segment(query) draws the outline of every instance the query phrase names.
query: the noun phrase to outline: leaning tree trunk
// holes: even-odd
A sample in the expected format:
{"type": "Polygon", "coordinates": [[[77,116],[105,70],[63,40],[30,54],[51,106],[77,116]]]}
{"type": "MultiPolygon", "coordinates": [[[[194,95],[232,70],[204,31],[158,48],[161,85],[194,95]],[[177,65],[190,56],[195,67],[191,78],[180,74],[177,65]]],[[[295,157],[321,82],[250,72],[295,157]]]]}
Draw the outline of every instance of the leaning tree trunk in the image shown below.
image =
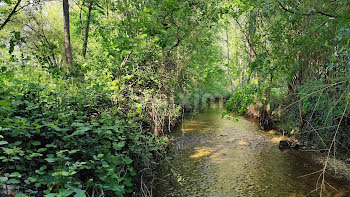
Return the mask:
{"type": "Polygon", "coordinates": [[[93,3],[91,2],[89,5],[88,11],[87,22],[85,31],[85,35],[83,47],[83,57],[85,58],[86,56],[87,48],[89,33],[90,24],[91,12],[93,7],[93,3]]]}
{"type": "Polygon", "coordinates": [[[70,36],[69,18],[69,5],[68,0],[63,0],[63,7],[64,25],[64,44],[65,48],[66,64],[66,68],[68,72],[68,68],[72,65],[72,54],[70,36]]]}

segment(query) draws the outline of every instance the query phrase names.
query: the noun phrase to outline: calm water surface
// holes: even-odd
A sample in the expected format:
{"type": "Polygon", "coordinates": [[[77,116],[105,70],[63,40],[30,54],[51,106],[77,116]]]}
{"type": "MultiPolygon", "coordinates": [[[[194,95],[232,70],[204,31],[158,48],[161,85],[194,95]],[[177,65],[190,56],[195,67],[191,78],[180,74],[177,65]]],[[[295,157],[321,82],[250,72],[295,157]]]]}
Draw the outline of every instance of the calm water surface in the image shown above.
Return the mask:
{"type": "MultiPolygon", "coordinates": [[[[172,135],[175,152],[174,159],[170,161],[171,168],[164,166],[161,171],[155,192],[156,197],[170,196],[207,197],[254,196],[270,197],[319,196],[319,192],[311,192],[315,189],[319,173],[305,176],[323,168],[310,160],[311,154],[306,152],[296,151],[279,151],[278,146],[279,136],[261,131],[257,124],[240,116],[238,121],[221,119],[222,108],[216,103],[206,108],[199,114],[184,121],[172,135]]],[[[328,187],[326,193],[322,196],[350,196],[350,182],[328,176],[326,181],[335,188],[328,187]]]]}

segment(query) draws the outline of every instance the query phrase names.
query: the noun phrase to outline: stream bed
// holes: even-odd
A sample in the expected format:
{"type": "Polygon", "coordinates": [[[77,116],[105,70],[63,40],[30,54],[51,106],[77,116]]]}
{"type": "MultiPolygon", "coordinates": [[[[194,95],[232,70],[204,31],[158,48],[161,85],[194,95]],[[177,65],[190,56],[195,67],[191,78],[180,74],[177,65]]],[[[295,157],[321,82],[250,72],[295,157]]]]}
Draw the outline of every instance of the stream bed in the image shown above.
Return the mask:
{"type": "MultiPolygon", "coordinates": [[[[319,191],[315,191],[316,185],[322,166],[317,164],[311,159],[312,153],[303,151],[289,150],[282,151],[278,149],[279,135],[262,131],[256,122],[239,116],[238,121],[225,119],[221,117],[223,109],[219,103],[211,103],[198,114],[183,121],[173,132],[170,138],[173,142],[172,148],[174,152],[173,159],[161,168],[154,193],[156,197],[174,196],[199,197],[259,196],[264,197],[285,197],[320,196],[319,191]]],[[[350,185],[348,181],[331,176],[327,174],[326,179],[327,183],[326,192],[321,196],[350,196],[350,185]]]]}

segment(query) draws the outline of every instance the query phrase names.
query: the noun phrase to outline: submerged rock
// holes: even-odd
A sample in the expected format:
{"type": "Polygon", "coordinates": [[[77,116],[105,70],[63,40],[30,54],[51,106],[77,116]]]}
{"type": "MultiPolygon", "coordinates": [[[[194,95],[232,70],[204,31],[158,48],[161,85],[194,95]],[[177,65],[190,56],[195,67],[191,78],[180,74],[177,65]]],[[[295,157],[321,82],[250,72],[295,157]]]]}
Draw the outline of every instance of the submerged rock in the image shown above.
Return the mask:
{"type": "Polygon", "coordinates": [[[291,149],[291,145],[289,141],[287,140],[281,140],[279,143],[279,149],[282,150],[287,149],[291,149]]]}
{"type": "Polygon", "coordinates": [[[281,140],[279,143],[279,149],[283,150],[286,149],[293,149],[297,150],[302,147],[299,142],[295,141],[287,140],[281,140]]]}

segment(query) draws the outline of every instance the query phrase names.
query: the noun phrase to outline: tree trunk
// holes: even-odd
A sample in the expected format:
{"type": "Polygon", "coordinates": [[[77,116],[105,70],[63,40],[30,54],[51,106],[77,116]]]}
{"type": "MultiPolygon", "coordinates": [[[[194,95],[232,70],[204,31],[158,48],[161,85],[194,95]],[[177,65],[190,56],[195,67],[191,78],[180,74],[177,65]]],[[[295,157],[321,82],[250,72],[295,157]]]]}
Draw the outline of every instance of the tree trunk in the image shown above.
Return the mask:
{"type": "Polygon", "coordinates": [[[87,49],[88,40],[90,25],[91,12],[93,7],[93,3],[91,2],[89,5],[88,11],[87,22],[85,31],[85,35],[83,47],[83,56],[85,59],[86,55],[87,49]]]}
{"type": "Polygon", "coordinates": [[[227,65],[228,73],[231,85],[231,89],[233,93],[234,91],[234,87],[232,77],[230,71],[230,55],[229,40],[228,32],[228,28],[226,25],[226,34],[227,50],[227,65]]]}
{"type": "Polygon", "coordinates": [[[81,39],[83,39],[83,31],[84,27],[83,29],[82,13],[84,5],[84,1],[82,1],[82,4],[80,8],[79,15],[80,25],[80,29],[81,39]]]}
{"type": "Polygon", "coordinates": [[[271,95],[271,91],[273,79],[273,75],[274,74],[270,73],[270,80],[268,88],[265,91],[266,100],[263,103],[263,111],[260,118],[259,119],[260,125],[264,130],[268,130],[272,128],[272,124],[270,106],[271,95]]]}
{"type": "Polygon", "coordinates": [[[243,88],[245,84],[245,69],[243,65],[242,71],[241,75],[242,73],[241,78],[242,78],[241,81],[241,87],[243,88]]]}
{"type": "Polygon", "coordinates": [[[69,16],[69,5],[68,0],[63,0],[63,7],[64,25],[64,42],[65,48],[66,64],[66,68],[68,72],[68,68],[72,65],[72,54],[70,37],[69,16]]]}
{"type": "Polygon", "coordinates": [[[109,14],[109,0],[106,0],[106,15],[108,18],[109,14]]]}

